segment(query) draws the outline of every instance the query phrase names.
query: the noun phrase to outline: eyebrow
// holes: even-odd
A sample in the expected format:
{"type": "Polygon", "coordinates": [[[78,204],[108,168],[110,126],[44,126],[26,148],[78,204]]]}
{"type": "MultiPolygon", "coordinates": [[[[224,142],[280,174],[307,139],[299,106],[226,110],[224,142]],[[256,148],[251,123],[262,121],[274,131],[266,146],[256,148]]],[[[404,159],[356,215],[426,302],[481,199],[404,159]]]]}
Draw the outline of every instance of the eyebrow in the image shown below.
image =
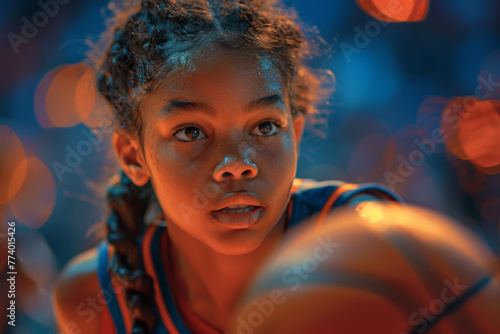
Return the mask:
{"type": "MultiPolygon", "coordinates": [[[[215,110],[210,105],[200,102],[193,102],[182,100],[171,100],[160,112],[160,118],[168,118],[181,111],[186,112],[200,113],[211,116],[215,115],[215,110]]],[[[271,95],[256,99],[247,104],[244,111],[247,113],[251,113],[263,108],[276,107],[286,113],[286,106],[280,94],[271,95]]]]}

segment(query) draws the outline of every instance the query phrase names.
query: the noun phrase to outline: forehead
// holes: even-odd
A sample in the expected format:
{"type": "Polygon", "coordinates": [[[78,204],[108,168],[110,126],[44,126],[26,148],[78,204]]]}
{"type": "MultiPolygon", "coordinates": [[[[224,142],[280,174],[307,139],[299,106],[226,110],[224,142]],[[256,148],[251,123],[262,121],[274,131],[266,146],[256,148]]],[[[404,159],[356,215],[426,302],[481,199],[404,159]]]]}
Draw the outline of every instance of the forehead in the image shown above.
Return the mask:
{"type": "Polygon", "coordinates": [[[159,84],[158,92],[164,97],[187,94],[194,97],[211,99],[228,96],[251,99],[264,95],[277,94],[285,96],[287,93],[280,73],[269,56],[256,54],[256,52],[239,50],[232,50],[224,48],[209,48],[186,61],[177,69],[163,78],[159,84]]]}

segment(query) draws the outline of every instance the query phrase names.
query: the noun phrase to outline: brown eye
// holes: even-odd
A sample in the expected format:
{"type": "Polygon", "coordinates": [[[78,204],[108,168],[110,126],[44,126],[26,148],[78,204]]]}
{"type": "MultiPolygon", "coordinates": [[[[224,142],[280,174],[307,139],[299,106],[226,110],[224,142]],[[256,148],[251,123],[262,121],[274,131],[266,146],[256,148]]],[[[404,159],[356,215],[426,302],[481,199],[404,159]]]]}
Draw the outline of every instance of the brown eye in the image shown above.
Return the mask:
{"type": "Polygon", "coordinates": [[[202,131],[198,128],[193,126],[189,126],[182,129],[175,133],[175,136],[178,140],[183,141],[193,141],[201,139],[206,138],[206,137],[202,131]]]}
{"type": "Polygon", "coordinates": [[[263,136],[271,136],[277,134],[282,127],[281,124],[276,123],[272,121],[264,121],[256,126],[253,130],[257,130],[257,132],[253,134],[263,136]]]}
{"type": "Polygon", "coordinates": [[[269,135],[273,130],[273,124],[269,122],[264,122],[266,123],[261,123],[259,126],[259,130],[262,134],[269,135]]]}

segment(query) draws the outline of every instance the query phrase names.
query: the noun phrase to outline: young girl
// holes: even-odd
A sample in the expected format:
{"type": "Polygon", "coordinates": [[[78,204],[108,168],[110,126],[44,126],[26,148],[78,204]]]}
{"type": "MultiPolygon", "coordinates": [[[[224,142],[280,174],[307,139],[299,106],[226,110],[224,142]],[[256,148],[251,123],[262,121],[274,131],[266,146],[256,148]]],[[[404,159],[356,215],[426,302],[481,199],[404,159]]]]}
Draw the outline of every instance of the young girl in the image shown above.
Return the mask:
{"type": "Polygon", "coordinates": [[[143,0],[133,10],[119,14],[112,40],[97,71],[98,90],[111,104],[117,124],[113,142],[122,170],[108,190],[108,200],[111,212],[107,222],[108,237],[99,247],[79,256],[68,265],[56,286],[54,300],[57,322],[64,333],[223,333],[239,299],[257,269],[276,247],[291,227],[316,214],[323,217],[331,207],[345,204],[361,192],[375,197],[393,199],[389,191],[375,185],[360,186],[295,179],[299,144],[304,126],[304,116],[313,111],[313,100],[319,81],[304,66],[304,57],[308,48],[293,15],[274,1],[191,0],[187,1],[157,1],[143,0]]]}

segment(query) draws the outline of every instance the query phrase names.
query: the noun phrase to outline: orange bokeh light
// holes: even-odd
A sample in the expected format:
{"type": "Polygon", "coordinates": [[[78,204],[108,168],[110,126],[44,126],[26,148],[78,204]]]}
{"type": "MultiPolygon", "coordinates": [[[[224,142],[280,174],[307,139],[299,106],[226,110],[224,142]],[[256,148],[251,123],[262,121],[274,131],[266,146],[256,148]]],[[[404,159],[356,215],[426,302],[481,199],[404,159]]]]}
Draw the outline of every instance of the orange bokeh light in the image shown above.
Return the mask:
{"type": "Polygon", "coordinates": [[[80,118],[88,127],[98,127],[102,126],[104,121],[109,113],[109,105],[108,103],[97,90],[96,82],[96,78],[90,66],[78,82],[75,98],[75,104],[80,118]]]}
{"type": "Polygon", "coordinates": [[[478,102],[478,108],[473,112],[462,122],[458,130],[458,139],[468,159],[478,167],[492,167],[500,165],[500,101],[489,100],[478,102]]]}
{"type": "Polygon", "coordinates": [[[445,143],[448,151],[458,158],[464,160],[468,160],[467,155],[463,149],[461,142],[458,136],[458,130],[463,122],[469,115],[475,111],[479,102],[476,97],[456,97],[448,103],[441,116],[441,128],[443,131],[443,137],[446,141],[445,143]]]}
{"type": "Polygon", "coordinates": [[[20,190],[15,197],[10,200],[9,205],[12,213],[16,219],[32,227],[37,228],[41,226],[47,221],[53,210],[56,196],[55,191],[55,183],[52,175],[47,166],[36,157],[29,157],[27,160],[27,166],[26,177],[20,190]]]}
{"type": "Polygon", "coordinates": [[[34,102],[34,107],[35,115],[40,125],[44,128],[50,128],[54,126],[49,118],[47,109],[46,100],[47,93],[51,83],[58,74],[69,65],[62,65],[53,69],[46,74],[44,76],[40,81],[37,86],[35,93],[34,102]]]}
{"type": "Polygon", "coordinates": [[[23,146],[20,140],[12,129],[5,125],[0,125],[0,141],[3,145],[0,145],[0,189],[3,189],[0,193],[0,205],[7,202],[18,193],[24,181],[26,173],[26,158],[23,146]]]}
{"type": "MultiPolygon", "coordinates": [[[[52,75],[50,71],[47,80],[44,85],[47,84],[47,89],[45,97],[46,109],[46,117],[50,126],[57,127],[70,127],[76,125],[82,121],[78,112],[75,100],[78,84],[83,75],[90,69],[86,64],[75,64],[63,67],[52,79],[52,75]]],[[[44,118],[39,116],[39,120],[44,118]]],[[[43,92],[43,85],[41,91],[43,92]]]]}
{"type": "Polygon", "coordinates": [[[393,0],[357,0],[358,5],[367,13],[379,20],[394,22],[407,22],[420,21],[426,18],[429,7],[429,0],[401,0],[397,1],[393,0]]]}
{"type": "Polygon", "coordinates": [[[446,140],[446,147],[451,153],[460,159],[469,161],[486,174],[494,174],[500,172],[500,135],[500,101],[494,100],[478,100],[477,98],[459,97],[453,100],[445,109],[442,116],[441,124],[446,140]]]}

